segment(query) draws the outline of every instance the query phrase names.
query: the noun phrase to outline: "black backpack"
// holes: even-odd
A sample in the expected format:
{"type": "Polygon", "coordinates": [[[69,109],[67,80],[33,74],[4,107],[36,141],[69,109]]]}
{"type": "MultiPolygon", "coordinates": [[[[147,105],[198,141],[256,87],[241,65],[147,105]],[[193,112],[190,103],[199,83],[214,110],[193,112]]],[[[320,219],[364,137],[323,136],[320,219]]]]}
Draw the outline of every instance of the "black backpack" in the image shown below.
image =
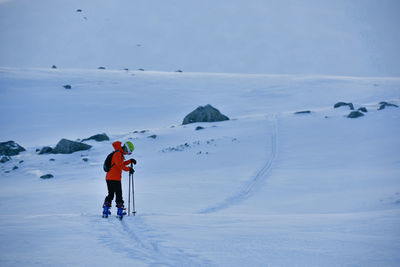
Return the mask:
{"type": "Polygon", "coordinates": [[[103,168],[105,172],[109,172],[112,167],[113,166],[116,164],[111,165],[113,156],[116,151],[114,151],[108,155],[104,162],[103,167],[103,168]]]}

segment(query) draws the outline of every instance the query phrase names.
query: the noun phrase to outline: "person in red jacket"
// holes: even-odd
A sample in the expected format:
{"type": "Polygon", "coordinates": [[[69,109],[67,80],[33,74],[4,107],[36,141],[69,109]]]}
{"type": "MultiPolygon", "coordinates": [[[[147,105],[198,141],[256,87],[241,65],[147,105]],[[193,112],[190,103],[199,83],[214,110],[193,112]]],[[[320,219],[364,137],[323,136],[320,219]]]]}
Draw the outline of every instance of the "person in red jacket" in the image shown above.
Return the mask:
{"type": "Polygon", "coordinates": [[[122,190],[121,179],[122,171],[129,171],[130,175],[134,173],[134,169],[127,166],[132,163],[136,165],[136,160],[132,158],[126,161],[125,162],[124,155],[130,155],[134,149],[133,144],[128,140],[122,147],[122,142],[117,141],[112,144],[115,150],[112,158],[111,165],[111,169],[107,172],[106,179],[107,186],[108,190],[108,194],[105,198],[103,207],[111,207],[111,203],[114,197],[114,193],[117,196],[115,201],[118,208],[124,208],[124,202],[122,196],[122,190]]]}

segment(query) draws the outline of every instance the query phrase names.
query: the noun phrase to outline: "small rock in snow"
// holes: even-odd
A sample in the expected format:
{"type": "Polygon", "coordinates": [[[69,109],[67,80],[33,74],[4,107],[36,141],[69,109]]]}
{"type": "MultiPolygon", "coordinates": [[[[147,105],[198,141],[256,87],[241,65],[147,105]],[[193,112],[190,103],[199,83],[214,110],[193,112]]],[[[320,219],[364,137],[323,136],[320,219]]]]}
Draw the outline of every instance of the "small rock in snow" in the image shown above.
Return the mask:
{"type": "Polygon", "coordinates": [[[369,112],[368,111],[366,107],[365,107],[361,107],[357,110],[365,113],[369,112]]]}
{"type": "Polygon", "coordinates": [[[346,117],[351,118],[356,118],[364,116],[364,114],[362,112],[358,111],[353,111],[346,117]]]}
{"type": "Polygon", "coordinates": [[[41,179],[50,179],[54,177],[52,174],[48,174],[40,176],[41,179]]]}
{"type": "Polygon", "coordinates": [[[3,156],[2,158],[1,156],[0,163],[4,163],[10,161],[11,158],[7,156],[3,156]]]}
{"type": "Polygon", "coordinates": [[[335,104],[334,107],[334,108],[338,108],[342,106],[349,106],[351,110],[354,110],[354,107],[352,103],[339,102],[335,104]]]}
{"type": "Polygon", "coordinates": [[[309,114],[312,112],[308,110],[304,110],[306,111],[300,111],[293,113],[297,115],[298,114],[309,114]]]}

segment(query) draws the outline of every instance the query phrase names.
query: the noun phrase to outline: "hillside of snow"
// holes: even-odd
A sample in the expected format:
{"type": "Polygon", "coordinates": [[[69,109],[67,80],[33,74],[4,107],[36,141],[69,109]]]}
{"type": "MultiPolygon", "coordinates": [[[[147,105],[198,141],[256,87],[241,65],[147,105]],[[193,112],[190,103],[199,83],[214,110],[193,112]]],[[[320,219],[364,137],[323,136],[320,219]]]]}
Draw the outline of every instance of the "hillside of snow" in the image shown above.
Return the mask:
{"type": "Polygon", "coordinates": [[[101,66],[110,69],[141,69],[157,71],[222,72],[227,73],[318,74],[360,76],[400,76],[400,30],[398,32],[400,5],[398,0],[339,0],[335,1],[323,0],[253,0],[249,2],[236,0],[203,1],[153,0],[142,1],[136,0],[67,0],[2,0],[0,4],[0,66],[7,67],[30,68],[34,67],[49,68],[54,65],[60,68],[79,68],[96,69],[101,66]]]}
{"type": "MultiPolygon", "coordinates": [[[[14,140],[27,149],[0,166],[0,266],[106,266],[112,265],[135,266],[396,266],[400,263],[400,169],[399,152],[400,108],[390,107],[378,111],[379,103],[384,100],[400,107],[400,79],[291,75],[261,75],[124,71],[70,69],[66,70],[0,68],[0,123],[2,127],[0,141],[14,140]],[[121,221],[112,216],[107,219],[101,217],[102,205],[106,192],[105,174],[102,169],[104,159],[112,149],[111,143],[116,140],[125,141],[130,140],[136,145],[135,200],[137,215],[126,217],[121,221]],[[87,141],[93,148],[67,155],[55,154],[38,155],[36,151],[44,146],[54,146],[61,138],[82,139],[104,131],[112,140],[103,142],[87,141]],[[181,125],[183,118],[198,106],[212,104],[232,120],[222,122],[181,125]],[[349,107],[333,108],[338,101],[352,102],[355,108],[366,107],[368,111],[362,118],[348,119],[349,107]],[[45,174],[55,175],[53,179],[40,179],[45,174]],[[293,114],[306,109],[312,113],[293,114]],[[64,88],[68,83],[72,89],[64,88]]],[[[125,172],[123,176],[123,193],[127,205],[128,198],[128,176],[125,172]]],[[[117,213],[113,206],[112,215],[117,213]]]]}

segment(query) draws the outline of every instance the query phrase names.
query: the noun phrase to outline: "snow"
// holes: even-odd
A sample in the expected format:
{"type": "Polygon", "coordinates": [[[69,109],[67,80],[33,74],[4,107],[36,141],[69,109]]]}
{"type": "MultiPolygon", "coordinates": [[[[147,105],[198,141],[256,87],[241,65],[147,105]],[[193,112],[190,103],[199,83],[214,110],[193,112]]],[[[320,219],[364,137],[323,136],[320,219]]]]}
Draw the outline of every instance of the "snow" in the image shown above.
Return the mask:
{"type": "MultiPolygon", "coordinates": [[[[60,266],[117,265],[140,266],[375,266],[397,266],[399,262],[400,236],[400,162],[398,158],[400,143],[398,139],[400,110],[394,106],[378,111],[380,100],[399,105],[400,79],[310,75],[262,75],[125,71],[72,69],[62,70],[4,68],[0,69],[0,106],[1,140],[12,139],[28,150],[1,165],[0,266],[60,266]],[[126,217],[121,221],[114,217],[117,208],[112,208],[113,215],[106,219],[101,218],[101,208],[106,192],[102,165],[115,140],[134,142],[136,149],[134,155],[138,162],[134,176],[137,215],[126,217]],[[86,141],[94,148],[68,155],[38,155],[35,150],[47,145],[54,146],[61,138],[82,139],[104,131],[112,139],[106,142],[86,141]],[[181,125],[184,116],[200,105],[211,104],[232,120],[222,122],[181,125]],[[333,105],[338,101],[352,102],[356,109],[364,105],[369,110],[363,118],[347,119],[349,107],[334,109],[333,105]],[[55,178],[43,180],[38,177],[52,173],[55,178]],[[311,110],[310,114],[293,114],[302,110],[311,110]],[[63,89],[64,84],[72,84],[72,89],[63,89]],[[197,125],[205,128],[196,131],[197,125]]],[[[128,174],[123,175],[123,191],[126,204],[128,199],[128,174]]]]}

